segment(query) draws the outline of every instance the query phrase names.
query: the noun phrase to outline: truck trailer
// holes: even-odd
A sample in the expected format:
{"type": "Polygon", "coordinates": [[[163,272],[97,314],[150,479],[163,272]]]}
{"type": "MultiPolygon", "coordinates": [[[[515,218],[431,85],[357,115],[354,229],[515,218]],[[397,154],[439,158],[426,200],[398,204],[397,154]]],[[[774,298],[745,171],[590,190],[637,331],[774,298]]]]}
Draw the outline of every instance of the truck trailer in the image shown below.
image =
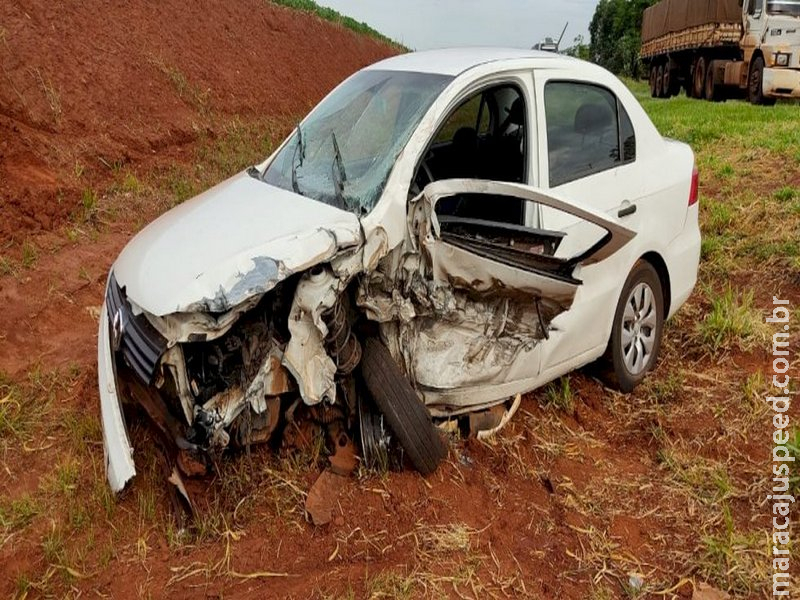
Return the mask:
{"type": "Polygon", "coordinates": [[[641,57],[649,69],[650,92],[653,97],[666,98],[676,95],[683,89],[687,96],[715,101],[731,98],[745,98],[754,104],[771,105],[779,98],[800,98],[800,0],[663,0],[645,10],[643,17],[641,57]]]}

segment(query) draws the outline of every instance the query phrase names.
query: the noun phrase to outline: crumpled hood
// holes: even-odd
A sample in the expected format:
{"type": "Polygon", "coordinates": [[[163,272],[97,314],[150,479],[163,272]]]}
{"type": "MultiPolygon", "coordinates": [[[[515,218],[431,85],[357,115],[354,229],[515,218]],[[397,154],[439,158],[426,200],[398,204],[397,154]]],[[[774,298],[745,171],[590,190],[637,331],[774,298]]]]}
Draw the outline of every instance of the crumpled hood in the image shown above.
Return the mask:
{"type": "Polygon", "coordinates": [[[141,308],[157,316],[180,312],[224,312],[257,294],[266,293],[287,276],[329,259],[339,251],[363,243],[359,219],[353,214],[272,186],[241,173],[171,210],[143,229],[123,250],[113,267],[117,283],[126,289],[127,297],[141,308]]]}

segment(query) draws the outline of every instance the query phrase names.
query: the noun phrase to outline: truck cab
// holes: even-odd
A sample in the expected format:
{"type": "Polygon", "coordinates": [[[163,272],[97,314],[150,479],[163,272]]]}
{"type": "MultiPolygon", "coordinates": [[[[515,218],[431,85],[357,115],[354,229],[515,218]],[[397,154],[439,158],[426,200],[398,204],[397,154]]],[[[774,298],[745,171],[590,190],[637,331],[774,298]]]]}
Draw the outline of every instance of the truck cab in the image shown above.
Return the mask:
{"type": "Polygon", "coordinates": [[[744,29],[741,44],[744,61],[749,67],[746,72],[739,73],[740,87],[747,87],[749,100],[755,103],[768,103],[779,97],[800,98],[800,0],[743,0],[743,23],[744,29]]]}

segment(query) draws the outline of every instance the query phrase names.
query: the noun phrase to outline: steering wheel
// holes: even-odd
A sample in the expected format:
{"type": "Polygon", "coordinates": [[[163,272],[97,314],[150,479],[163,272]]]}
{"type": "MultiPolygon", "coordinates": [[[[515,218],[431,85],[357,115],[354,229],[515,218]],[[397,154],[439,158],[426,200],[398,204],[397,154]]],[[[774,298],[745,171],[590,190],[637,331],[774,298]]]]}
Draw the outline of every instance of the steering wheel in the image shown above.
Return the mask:
{"type": "Polygon", "coordinates": [[[419,195],[424,188],[429,184],[435,181],[432,171],[427,163],[427,159],[430,155],[430,152],[420,163],[413,182],[410,188],[410,190],[413,196],[419,195]]]}

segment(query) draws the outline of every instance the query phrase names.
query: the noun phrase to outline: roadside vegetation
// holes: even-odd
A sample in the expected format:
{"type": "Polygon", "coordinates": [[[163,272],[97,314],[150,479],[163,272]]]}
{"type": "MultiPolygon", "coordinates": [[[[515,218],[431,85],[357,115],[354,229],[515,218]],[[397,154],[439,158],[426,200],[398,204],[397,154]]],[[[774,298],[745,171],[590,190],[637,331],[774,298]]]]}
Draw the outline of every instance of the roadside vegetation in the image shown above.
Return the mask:
{"type": "Polygon", "coordinates": [[[365,23],[344,15],[330,8],[321,6],[312,0],[267,0],[267,1],[293,9],[311,13],[325,20],[338,24],[359,34],[368,36],[391,45],[400,50],[408,51],[406,47],[379,32],[365,23]]]}

